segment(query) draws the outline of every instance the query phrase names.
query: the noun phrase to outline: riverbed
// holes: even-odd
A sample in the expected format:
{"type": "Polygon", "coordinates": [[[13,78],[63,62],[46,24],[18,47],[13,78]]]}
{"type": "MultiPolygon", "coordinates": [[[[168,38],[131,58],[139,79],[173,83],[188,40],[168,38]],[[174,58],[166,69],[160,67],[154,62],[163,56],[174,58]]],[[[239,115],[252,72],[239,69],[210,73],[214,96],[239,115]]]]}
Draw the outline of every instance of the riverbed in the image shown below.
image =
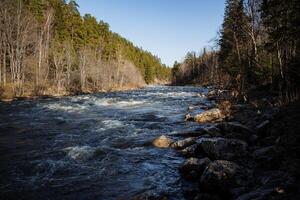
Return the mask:
{"type": "Polygon", "coordinates": [[[208,103],[205,97],[198,94],[207,92],[205,88],[195,87],[150,86],[143,89],[121,92],[104,93],[56,98],[16,101],[8,103],[0,103],[0,160],[1,164],[0,197],[11,199],[128,199],[144,193],[167,194],[173,199],[182,199],[182,185],[178,168],[185,159],[173,149],[160,149],[152,146],[150,141],[163,134],[174,138],[176,134],[196,126],[192,123],[183,122],[188,106],[201,102],[208,103]]]}

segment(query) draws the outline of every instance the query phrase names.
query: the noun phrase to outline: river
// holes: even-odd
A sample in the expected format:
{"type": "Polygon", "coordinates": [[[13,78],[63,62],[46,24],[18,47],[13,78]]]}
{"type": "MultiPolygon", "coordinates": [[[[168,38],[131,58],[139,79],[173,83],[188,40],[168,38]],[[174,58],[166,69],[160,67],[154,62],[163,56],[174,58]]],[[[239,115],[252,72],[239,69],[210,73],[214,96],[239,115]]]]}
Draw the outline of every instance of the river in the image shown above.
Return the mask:
{"type": "Polygon", "coordinates": [[[183,199],[182,192],[182,184],[178,170],[178,166],[185,160],[179,153],[172,149],[159,149],[152,146],[151,142],[154,138],[164,134],[176,139],[174,135],[194,127],[193,122],[186,123],[183,119],[189,105],[193,105],[200,102],[206,102],[205,98],[199,96],[199,93],[206,92],[206,89],[198,87],[184,87],[150,86],[143,89],[121,92],[104,93],[56,98],[16,101],[8,103],[0,102],[0,160],[1,164],[0,195],[1,199],[127,199],[146,192],[159,194],[166,193],[173,199],[183,199]]]}

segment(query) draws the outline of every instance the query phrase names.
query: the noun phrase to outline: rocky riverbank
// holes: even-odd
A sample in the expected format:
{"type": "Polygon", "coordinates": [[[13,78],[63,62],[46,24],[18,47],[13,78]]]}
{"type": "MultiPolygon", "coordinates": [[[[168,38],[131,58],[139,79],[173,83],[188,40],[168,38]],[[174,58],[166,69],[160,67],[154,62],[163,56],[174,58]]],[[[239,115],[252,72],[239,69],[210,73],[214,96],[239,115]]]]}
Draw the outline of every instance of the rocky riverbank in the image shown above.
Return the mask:
{"type": "Polygon", "coordinates": [[[118,92],[120,92],[134,90],[145,88],[148,85],[142,84],[144,85],[134,85],[118,87],[111,88],[106,90],[105,89],[94,91],[96,90],[89,90],[72,92],[64,90],[59,92],[58,93],[55,89],[51,88],[41,94],[36,94],[33,92],[29,92],[19,97],[15,97],[14,94],[12,94],[11,90],[10,92],[6,92],[0,89],[0,102],[8,102],[21,100],[32,99],[54,98],[56,98],[70,96],[83,95],[99,93],[118,92]],[[11,94],[6,94],[9,93],[11,94]]]}
{"type": "MultiPolygon", "coordinates": [[[[299,187],[300,163],[298,157],[300,151],[299,144],[300,137],[298,133],[300,129],[299,118],[300,120],[300,103],[296,102],[287,106],[281,106],[277,98],[271,95],[267,96],[262,96],[255,94],[253,98],[246,103],[227,101],[235,95],[225,91],[216,90],[212,90],[205,95],[215,103],[210,105],[191,105],[188,109],[185,119],[188,123],[197,123],[194,130],[177,134],[173,137],[162,136],[153,141],[153,145],[160,148],[175,148],[186,160],[179,169],[185,186],[184,191],[186,199],[203,200],[218,199],[236,199],[240,200],[265,199],[298,199],[297,195],[300,192],[299,187]]],[[[166,197],[159,197],[153,199],[169,199],[166,197]]]]}

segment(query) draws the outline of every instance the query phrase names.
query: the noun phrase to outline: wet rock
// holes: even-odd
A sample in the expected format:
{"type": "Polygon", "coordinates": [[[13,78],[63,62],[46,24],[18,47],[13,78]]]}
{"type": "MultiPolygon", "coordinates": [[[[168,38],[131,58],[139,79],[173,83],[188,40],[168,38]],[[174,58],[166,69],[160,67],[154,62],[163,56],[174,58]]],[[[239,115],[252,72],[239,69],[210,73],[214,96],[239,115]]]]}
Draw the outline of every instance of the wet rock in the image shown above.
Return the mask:
{"type": "Polygon", "coordinates": [[[208,96],[212,96],[217,94],[217,90],[212,90],[208,92],[207,95],[208,96]]]}
{"type": "Polygon", "coordinates": [[[190,146],[185,148],[184,149],[180,151],[184,156],[189,157],[199,157],[202,153],[203,155],[203,150],[200,144],[194,144],[190,146]]]}
{"type": "Polygon", "coordinates": [[[175,142],[171,144],[171,147],[177,149],[183,149],[196,143],[196,138],[191,137],[189,138],[188,138],[181,140],[175,142]]]}
{"type": "Polygon", "coordinates": [[[199,158],[189,158],[189,159],[185,161],[183,165],[181,166],[179,170],[183,177],[189,180],[195,180],[199,178],[207,166],[211,161],[209,158],[197,159],[199,158]]]}
{"type": "Polygon", "coordinates": [[[194,117],[190,114],[186,114],[185,117],[185,121],[193,121],[194,119],[194,117]]]}
{"type": "Polygon", "coordinates": [[[207,98],[210,100],[215,100],[217,96],[217,91],[216,90],[212,90],[207,93],[207,98]]]}
{"type": "Polygon", "coordinates": [[[184,137],[197,137],[202,136],[209,133],[207,129],[205,128],[201,128],[203,127],[199,128],[193,130],[180,133],[175,134],[173,135],[184,137]]]}
{"type": "Polygon", "coordinates": [[[68,152],[67,155],[69,157],[75,160],[87,160],[93,157],[95,153],[95,149],[93,147],[87,146],[77,146],[73,147],[70,147],[63,149],[68,152]]]}
{"type": "Polygon", "coordinates": [[[230,160],[244,156],[247,154],[247,143],[241,140],[235,139],[227,139],[219,137],[215,137],[217,138],[202,138],[197,141],[201,146],[204,152],[210,157],[216,159],[223,159],[230,160]]]}
{"type": "Polygon", "coordinates": [[[166,148],[170,147],[170,146],[173,142],[173,140],[164,135],[161,136],[155,139],[152,143],[155,147],[162,148],[166,148]]]}
{"type": "Polygon", "coordinates": [[[232,138],[244,140],[252,143],[253,142],[257,139],[257,136],[254,131],[238,122],[223,122],[225,123],[221,123],[216,126],[221,132],[224,137],[228,138],[232,138]]]}
{"type": "Polygon", "coordinates": [[[246,134],[254,134],[254,131],[249,128],[246,126],[238,122],[223,122],[225,123],[221,123],[217,125],[217,129],[218,127],[223,133],[227,133],[236,132],[246,134]]]}
{"type": "Polygon", "coordinates": [[[206,189],[210,191],[219,192],[223,193],[224,192],[228,191],[229,188],[237,185],[238,184],[237,177],[241,172],[240,173],[240,168],[236,163],[224,160],[217,160],[212,162],[206,167],[206,168],[203,173],[200,180],[200,184],[206,189]]]}
{"type": "Polygon", "coordinates": [[[189,105],[188,110],[194,110],[196,108],[194,106],[190,106],[189,105]]]}
{"type": "Polygon", "coordinates": [[[196,115],[195,117],[194,115],[194,120],[199,123],[212,122],[210,121],[220,120],[224,118],[224,116],[221,111],[220,109],[216,108],[208,110],[196,115]]]}
{"type": "Polygon", "coordinates": [[[208,134],[213,137],[218,137],[222,136],[221,131],[220,129],[215,126],[211,126],[206,128],[205,129],[207,133],[208,134]]]}

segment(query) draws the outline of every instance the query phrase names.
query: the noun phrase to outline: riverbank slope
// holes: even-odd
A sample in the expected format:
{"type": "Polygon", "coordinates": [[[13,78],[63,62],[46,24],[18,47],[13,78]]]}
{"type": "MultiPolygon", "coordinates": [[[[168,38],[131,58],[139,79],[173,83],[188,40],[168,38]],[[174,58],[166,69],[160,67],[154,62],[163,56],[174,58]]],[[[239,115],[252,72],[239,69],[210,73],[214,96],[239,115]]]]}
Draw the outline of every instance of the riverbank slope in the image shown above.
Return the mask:
{"type": "Polygon", "coordinates": [[[252,199],[297,199],[300,190],[299,186],[300,164],[298,157],[300,152],[299,141],[300,102],[297,101],[287,105],[283,105],[279,98],[269,93],[263,92],[256,90],[248,94],[252,98],[246,103],[234,100],[228,101],[233,98],[231,93],[227,91],[217,90],[212,90],[205,95],[212,101],[216,102],[215,106],[209,106],[201,104],[191,105],[188,109],[185,119],[191,123],[198,122],[194,131],[189,131],[178,134],[179,138],[176,141],[165,146],[174,148],[187,159],[179,169],[185,186],[184,191],[186,199],[237,199],[241,200],[252,199]]]}

